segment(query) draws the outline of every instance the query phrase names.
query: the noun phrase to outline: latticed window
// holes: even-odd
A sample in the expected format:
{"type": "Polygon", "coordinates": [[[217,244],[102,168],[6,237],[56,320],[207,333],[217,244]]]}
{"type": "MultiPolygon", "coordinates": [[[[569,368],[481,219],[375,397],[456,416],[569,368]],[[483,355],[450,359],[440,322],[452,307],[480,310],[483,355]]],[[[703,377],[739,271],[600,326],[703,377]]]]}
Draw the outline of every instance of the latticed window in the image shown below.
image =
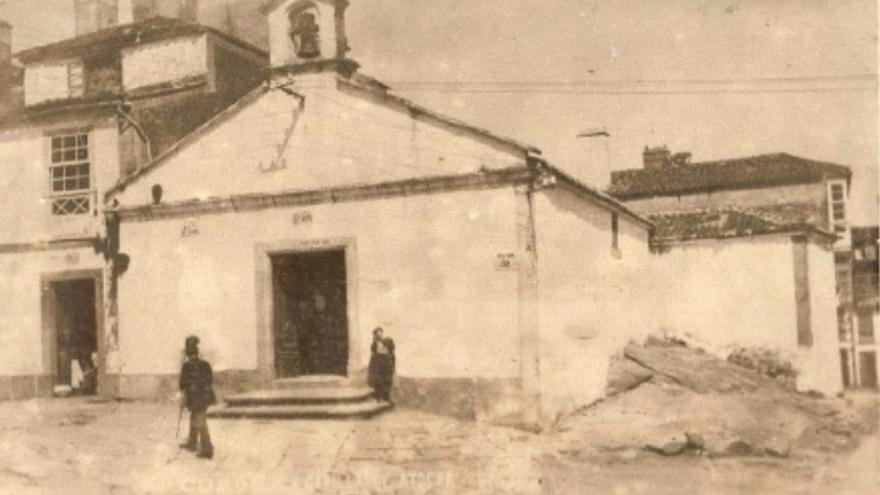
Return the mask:
{"type": "Polygon", "coordinates": [[[68,215],[85,214],[91,212],[91,172],[89,158],[89,141],[87,132],[53,136],[51,140],[50,188],[52,199],[52,215],[68,215]]]}

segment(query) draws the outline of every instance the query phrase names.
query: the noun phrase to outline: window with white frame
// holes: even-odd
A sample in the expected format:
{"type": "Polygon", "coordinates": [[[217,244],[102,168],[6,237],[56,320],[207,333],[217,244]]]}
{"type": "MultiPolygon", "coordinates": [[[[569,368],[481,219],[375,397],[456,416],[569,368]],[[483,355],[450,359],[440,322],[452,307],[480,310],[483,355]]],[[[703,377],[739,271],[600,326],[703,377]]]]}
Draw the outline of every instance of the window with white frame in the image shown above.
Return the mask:
{"type": "Polygon", "coordinates": [[[50,176],[51,209],[54,216],[86,214],[91,211],[91,174],[89,146],[89,136],[87,132],[76,132],[67,134],[51,136],[50,176]]]}
{"type": "Polygon", "coordinates": [[[841,235],[845,234],[847,230],[846,193],[846,184],[842,181],[829,182],[829,226],[836,234],[841,235]]]}
{"type": "Polygon", "coordinates": [[[82,63],[74,62],[67,65],[68,77],[68,88],[70,98],[82,97],[84,93],[84,82],[83,67],[82,63]]]}

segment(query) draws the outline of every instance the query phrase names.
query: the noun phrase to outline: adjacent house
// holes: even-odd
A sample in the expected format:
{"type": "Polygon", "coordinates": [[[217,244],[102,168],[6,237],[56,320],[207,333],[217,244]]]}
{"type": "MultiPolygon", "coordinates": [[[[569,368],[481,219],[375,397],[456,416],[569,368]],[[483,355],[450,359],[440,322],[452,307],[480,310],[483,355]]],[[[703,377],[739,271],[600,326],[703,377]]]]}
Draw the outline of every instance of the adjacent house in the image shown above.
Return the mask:
{"type": "Polygon", "coordinates": [[[127,177],[262,81],[261,71],[268,61],[266,53],[214,30],[172,19],[156,18],[128,25],[106,27],[115,14],[107,12],[107,1],[82,1],[75,2],[78,37],[16,53],[16,68],[23,76],[10,76],[11,84],[4,86],[0,120],[0,160],[5,172],[1,187],[3,200],[0,227],[0,345],[12,350],[0,364],[0,397],[30,397],[49,394],[54,385],[70,383],[72,361],[88,362],[99,369],[98,393],[113,395],[112,382],[106,378],[107,360],[115,346],[116,308],[108,294],[114,291],[104,213],[104,194],[122,178],[127,177]]]}
{"type": "Polygon", "coordinates": [[[838,308],[836,262],[849,244],[849,227],[846,214],[851,171],[845,166],[805,159],[784,153],[710,162],[691,162],[689,153],[675,154],[663,147],[644,149],[644,168],[613,172],[610,193],[636,211],[650,217],[658,226],[652,243],[658,258],[659,277],[670,279],[663,296],[669,310],[664,317],[667,325],[721,347],[756,346],[779,350],[794,363],[799,372],[797,387],[835,393],[841,389],[843,381],[837,370],[840,361],[837,325],[838,308]]]}

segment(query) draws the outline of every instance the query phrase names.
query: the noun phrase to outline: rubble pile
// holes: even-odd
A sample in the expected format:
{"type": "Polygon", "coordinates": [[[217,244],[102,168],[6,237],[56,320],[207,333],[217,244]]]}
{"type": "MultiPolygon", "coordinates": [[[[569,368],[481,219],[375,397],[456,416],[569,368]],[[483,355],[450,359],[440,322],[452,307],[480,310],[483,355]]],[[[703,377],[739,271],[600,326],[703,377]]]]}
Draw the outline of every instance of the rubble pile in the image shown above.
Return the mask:
{"type": "Polygon", "coordinates": [[[570,456],[583,458],[634,457],[642,455],[676,456],[684,454],[714,457],[760,457],[783,458],[850,449],[856,445],[858,435],[869,422],[848,408],[845,399],[820,397],[793,392],[787,379],[793,372],[776,356],[756,350],[739,352],[733,359],[726,361],[676,340],[662,341],[655,339],[640,345],[631,342],[610,366],[605,399],[562,421],[557,427],[563,443],[559,450],[570,456]]]}
{"type": "Polygon", "coordinates": [[[785,359],[781,357],[778,351],[760,348],[750,347],[748,348],[737,348],[728,356],[727,360],[732,363],[742,367],[752,369],[757,371],[763,375],[775,379],[785,387],[791,390],[795,390],[797,373],[790,360],[785,359]]]}

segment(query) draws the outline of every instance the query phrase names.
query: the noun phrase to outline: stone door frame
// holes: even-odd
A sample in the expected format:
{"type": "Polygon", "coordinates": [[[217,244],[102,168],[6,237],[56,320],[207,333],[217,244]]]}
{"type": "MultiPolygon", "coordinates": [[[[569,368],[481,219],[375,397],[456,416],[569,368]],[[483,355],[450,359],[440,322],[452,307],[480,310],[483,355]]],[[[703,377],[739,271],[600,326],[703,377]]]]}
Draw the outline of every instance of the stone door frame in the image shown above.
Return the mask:
{"type": "Polygon", "coordinates": [[[356,243],[354,238],[325,238],[327,239],[286,240],[255,244],[257,336],[257,367],[260,377],[265,380],[278,379],[275,364],[275,340],[274,336],[275,320],[273,289],[272,256],[293,255],[317,251],[340,250],[344,252],[346,276],[346,307],[348,340],[347,376],[352,377],[362,366],[357,312],[358,304],[356,243]]]}

